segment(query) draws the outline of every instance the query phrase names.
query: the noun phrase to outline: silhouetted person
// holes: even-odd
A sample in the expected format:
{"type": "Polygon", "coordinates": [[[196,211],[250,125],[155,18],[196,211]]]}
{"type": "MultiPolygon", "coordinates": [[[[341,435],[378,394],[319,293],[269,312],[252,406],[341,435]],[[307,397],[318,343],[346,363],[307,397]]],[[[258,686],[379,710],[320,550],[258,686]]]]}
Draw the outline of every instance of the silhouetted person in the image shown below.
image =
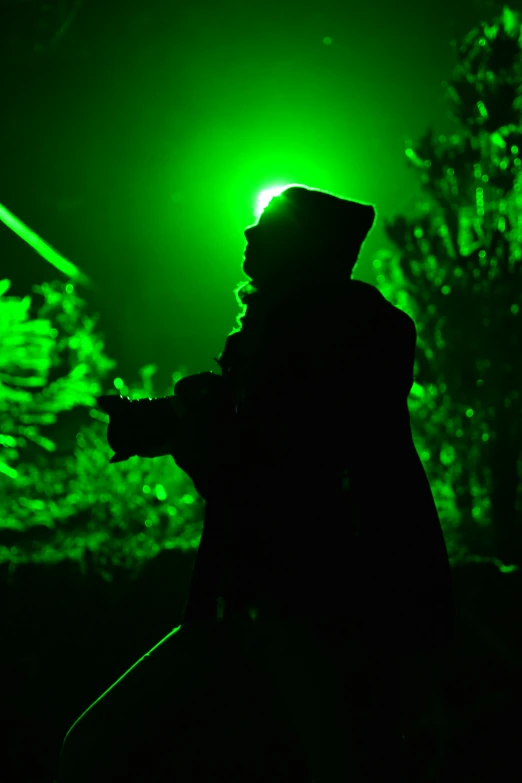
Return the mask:
{"type": "Polygon", "coordinates": [[[375,208],[295,185],[272,200],[256,224],[246,229],[245,272],[252,280],[235,290],[243,311],[241,329],[229,335],[219,360],[224,394],[220,415],[189,422],[201,444],[201,460],[183,461],[182,444],[171,452],[180,466],[188,471],[206,502],[204,527],[180,630],[167,638],[73,727],[64,745],[58,783],[115,780],[118,768],[126,781],[258,780],[330,783],[400,778],[401,735],[429,712],[437,684],[437,661],[448,650],[452,637],[451,575],[445,544],[431,490],[412,438],[407,400],[413,381],[416,335],[414,320],[385,300],[375,287],[351,278],[360,248],[375,220],[375,208]]]}

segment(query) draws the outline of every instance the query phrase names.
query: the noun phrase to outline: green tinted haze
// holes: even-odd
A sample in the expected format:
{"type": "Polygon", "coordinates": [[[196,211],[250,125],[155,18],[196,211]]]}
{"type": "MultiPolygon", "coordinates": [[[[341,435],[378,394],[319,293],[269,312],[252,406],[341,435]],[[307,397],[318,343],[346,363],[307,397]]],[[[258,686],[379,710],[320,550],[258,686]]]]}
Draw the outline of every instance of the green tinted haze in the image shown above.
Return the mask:
{"type": "MultiPolygon", "coordinates": [[[[446,116],[441,81],[450,77],[454,62],[449,40],[465,33],[480,19],[493,16],[492,2],[392,3],[382,0],[370,4],[302,3],[297,17],[293,0],[250,4],[237,2],[177,4],[163,0],[85,1],[63,36],[50,48],[52,23],[36,15],[34,4],[12,3],[10,20],[1,31],[1,64],[10,81],[3,97],[3,120],[0,129],[3,153],[0,202],[42,240],[86,274],[97,288],[84,292],[90,312],[99,311],[108,354],[118,360],[118,374],[126,378],[149,361],[159,364],[158,387],[167,383],[173,371],[183,364],[189,372],[211,369],[237,313],[232,289],[243,277],[244,228],[254,221],[259,193],[295,181],[377,205],[380,218],[413,208],[419,184],[404,162],[405,143],[421,135],[429,124],[443,131],[454,128],[446,116]]],[[[0,275],[12,279],[12,294],[27,295],[31,284],[61,275],[15,233],[0,223],[0,275]]],[[[379,224],[366,244],[356,275],[372,282],[372,253],[386,242],[379,224]]]]}

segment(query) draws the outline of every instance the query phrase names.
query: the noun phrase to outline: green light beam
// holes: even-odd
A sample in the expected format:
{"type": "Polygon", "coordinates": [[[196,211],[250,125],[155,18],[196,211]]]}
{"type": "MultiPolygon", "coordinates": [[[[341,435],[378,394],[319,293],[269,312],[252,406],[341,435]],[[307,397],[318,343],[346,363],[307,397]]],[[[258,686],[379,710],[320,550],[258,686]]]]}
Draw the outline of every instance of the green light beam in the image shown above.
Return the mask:
{"type": "Polygon", "coordinates": [[[0,220],[9,228],[28,244],[41,256],[69,278],[76,282],[88,286],[92,285],[90,279],[86,276],[71,262],[66,259],[32,231],[4,206],[0,203],[0,220]]]}

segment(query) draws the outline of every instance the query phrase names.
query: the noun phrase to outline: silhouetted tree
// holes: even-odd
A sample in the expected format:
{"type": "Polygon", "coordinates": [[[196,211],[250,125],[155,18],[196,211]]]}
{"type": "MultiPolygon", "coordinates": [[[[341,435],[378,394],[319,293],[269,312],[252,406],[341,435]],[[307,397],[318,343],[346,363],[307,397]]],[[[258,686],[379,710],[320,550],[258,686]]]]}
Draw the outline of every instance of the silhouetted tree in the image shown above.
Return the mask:
{"type": "Polygon", "coordinates": [[[459,43],[452,42],[459,60],[450,82],[445,84],[451,115],[458,121],[461,130],[448,137],[429,130],[417,144],[407,143],[407,163],[420,172],[424,197],[414,218],[401,216],[386,222],[385,231],[398,250],[380,250],[374,264],[378,271],[377,283],[385,296],[413,316],[418,328],[416,380],[410,400],[414,437],[432,485],[452,560],[490,559],[503,569],[522,561],[522,425],[520,399],[522,380],[521,272],[522,208],[522,94],[521,27],[518,14],[505,7],[502,15],[491,25],[482,22],[459,43]]]}

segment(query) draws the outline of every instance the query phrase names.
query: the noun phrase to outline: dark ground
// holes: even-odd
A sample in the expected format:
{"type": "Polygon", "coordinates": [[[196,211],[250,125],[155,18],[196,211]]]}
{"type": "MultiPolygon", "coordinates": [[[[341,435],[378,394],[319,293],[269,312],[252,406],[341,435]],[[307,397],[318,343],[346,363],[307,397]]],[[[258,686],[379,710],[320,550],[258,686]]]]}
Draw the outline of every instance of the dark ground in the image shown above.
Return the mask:
{"type": "MultiPolygon", "coordinates": [[[[66,732],[84,710],[133,663],[179,623],[185,596],[179,593],[179,576],[173,581],[172,572],[178,572],[188,584],[194,556],[168,550],[147,565],[135,583],[124,573],[109,584],[92,575],[81,576],[74,564],[45,567],[24,566],[16,572],[13,583],[9,584],[6,565],[0,569],[0,584],[3,612],[1,649],[2,665],[1,735],[3,742],[3,783],[53,783],[59,751],[66,732]]],[[[522,573],[501,574],[494,566],[475,564],[454,569],[458,624],[456,646],[445,677],[448,714],[449,749],[443,777],[444,783],[496,781],[518,766],[518,740],[517,719],[522,693],[521,641],[519,632],[522,591],[522,573]]]]}

